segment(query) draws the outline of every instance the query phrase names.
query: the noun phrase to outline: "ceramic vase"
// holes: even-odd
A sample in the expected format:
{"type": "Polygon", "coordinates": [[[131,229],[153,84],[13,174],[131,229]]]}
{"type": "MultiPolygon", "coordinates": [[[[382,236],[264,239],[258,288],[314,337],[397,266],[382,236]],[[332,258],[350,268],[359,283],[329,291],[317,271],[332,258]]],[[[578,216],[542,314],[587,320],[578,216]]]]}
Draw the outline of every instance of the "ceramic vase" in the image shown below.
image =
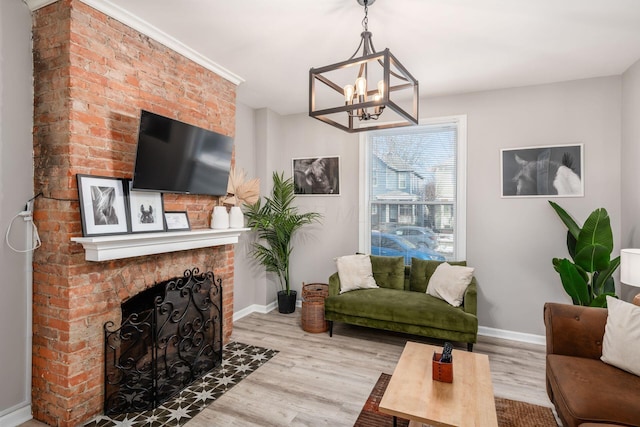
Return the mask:
{"type": "Polygon", "coordinates": [[[215,206],[212,213],[211,220],[211,229],[225,229],[229,228],[229,215],[226,209],[226,207],[222,206],[215,206]]]}
{"type": "Polygon", "coordinates": [[[232,206],[230,211],[229,218],[229,222],[230,228],[243,228],[244,226],[244,216],[242,211],[240,207],[236,206],[232,206]]]}

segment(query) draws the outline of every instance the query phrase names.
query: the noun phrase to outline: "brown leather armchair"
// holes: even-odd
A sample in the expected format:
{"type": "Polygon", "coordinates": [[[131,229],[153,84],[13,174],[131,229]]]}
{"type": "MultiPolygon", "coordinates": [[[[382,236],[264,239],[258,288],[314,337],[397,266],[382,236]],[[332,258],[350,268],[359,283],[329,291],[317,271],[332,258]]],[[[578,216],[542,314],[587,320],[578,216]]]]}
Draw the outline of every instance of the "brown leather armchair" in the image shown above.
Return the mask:
{"type": "Polygon", "coordinates": [[[544,307],[544,320],[546,328],[546,386],[549,397],[554,404],[564,427],[576,427],[588,423],[606,423],[616,425],[640,427],[640,377],[606,364],[599,359],[602,353],[602,344],[607,317],[607,309],[553,303],[546,303],[544,307]]]}

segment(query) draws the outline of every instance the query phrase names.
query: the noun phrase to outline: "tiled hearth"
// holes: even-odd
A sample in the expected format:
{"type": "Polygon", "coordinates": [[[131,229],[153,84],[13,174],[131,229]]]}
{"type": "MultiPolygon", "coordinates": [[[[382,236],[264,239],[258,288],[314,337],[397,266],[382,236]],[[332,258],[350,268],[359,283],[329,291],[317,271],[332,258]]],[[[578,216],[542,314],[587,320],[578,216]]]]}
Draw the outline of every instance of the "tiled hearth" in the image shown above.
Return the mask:
{"type": "Polygon", "coordinates": [[[222,365],[195,382],[180,393],[156,409],[137,413],[126,414],[110,417],[100,416],[85,425],[85,427],[113,427],[126,425],[132,427],[170,427],[183,425],[234,386],[277,354],[277,351],[235,342],[225,345],[222,365]]]}

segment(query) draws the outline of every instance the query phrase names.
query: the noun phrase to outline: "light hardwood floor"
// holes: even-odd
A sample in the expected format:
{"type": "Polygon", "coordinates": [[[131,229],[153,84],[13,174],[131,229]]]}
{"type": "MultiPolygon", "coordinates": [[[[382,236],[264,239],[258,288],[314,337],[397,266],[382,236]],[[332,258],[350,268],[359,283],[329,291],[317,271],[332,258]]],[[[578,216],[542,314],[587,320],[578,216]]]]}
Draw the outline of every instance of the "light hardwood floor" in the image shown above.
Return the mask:
{"type": "MultiPolygon", "coordinates": [[[[300,308],[294,314],[284,315],[273,311],[267,314],[252,314],[234,323],[233,341],[279,350],[279,354],[226,393],[188,423],[187,427],[242,426],[352,426],[381,372],[392,373],[407,340],[441,345],[443,343],[417,337],[340,324],[335,324],[333,337],[329,338],[328,334],[310,334],[303,331],[300,325],[300,308]]],[[[495,396],[524,401],[545,406],[552,406],[546,394],[544,379],[544,346],[485,337],[479,337],[479,341],[474,347],[474,352],[489,354],[495,396]]],[[[20,427],[40,427],[44,424],[31,421],[20,427]]],[[[459,349],[465,349],[467,345],[459,345],[459,349]]]]}

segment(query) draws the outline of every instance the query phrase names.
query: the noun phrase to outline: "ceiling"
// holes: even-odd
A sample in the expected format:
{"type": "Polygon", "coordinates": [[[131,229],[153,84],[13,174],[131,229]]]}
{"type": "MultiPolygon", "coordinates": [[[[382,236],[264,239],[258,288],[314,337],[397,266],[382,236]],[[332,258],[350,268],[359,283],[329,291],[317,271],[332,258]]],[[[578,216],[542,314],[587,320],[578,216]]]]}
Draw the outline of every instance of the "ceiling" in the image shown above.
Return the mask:
{"type": "MultiPolygon", "coordinates": [[[[369,9],[369,27],[377,50],[389,49],[419,81],[421,97],[480,91],[621,74],[640,57],[640,0],[377,0],[369,9]]],[[[267,107],[281,114],[307,112],[309,68],[332,64],[350,58],[359,43],[365,9],[353,0],[104,0],[143,20],[212,61],[244,79],[238,88],[238,101],[254,108],[267,107]]]]}

